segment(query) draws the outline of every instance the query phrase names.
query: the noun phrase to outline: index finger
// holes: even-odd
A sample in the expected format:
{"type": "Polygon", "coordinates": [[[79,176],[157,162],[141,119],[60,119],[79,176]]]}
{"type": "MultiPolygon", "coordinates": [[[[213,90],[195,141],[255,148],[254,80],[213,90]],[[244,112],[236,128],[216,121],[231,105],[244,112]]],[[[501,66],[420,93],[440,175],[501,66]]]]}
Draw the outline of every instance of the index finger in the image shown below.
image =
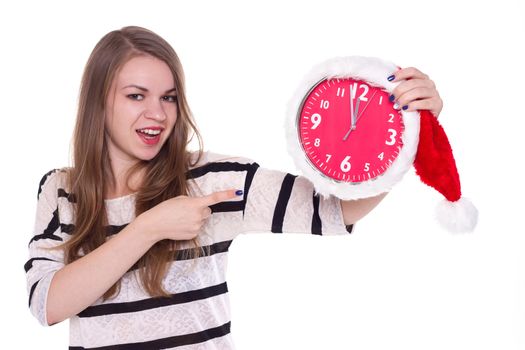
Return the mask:
{"type": "Polygon", "coordinates": [[[206,206],[210,206],[227,200],[235,198],[238,196],[242,195],[242,191],[238,192],[240,190],[233,189],[229,189],[231,190],[220,191],[212,193],[206,196],[204,196],[200,198],[202,205],[206,206]],[[239,193],[241,194],[236,194],[239,193]]]}
{"type": "Polygon", "coordinates": [[[407,67],[409,68],[403,68],[393,73],[394,79],[390,81],[395,82],[403,80],[418,78],[419,79],[429,79],[428,75],[425,74],[420,71],[416,68],[412,67],[407,67]]]}

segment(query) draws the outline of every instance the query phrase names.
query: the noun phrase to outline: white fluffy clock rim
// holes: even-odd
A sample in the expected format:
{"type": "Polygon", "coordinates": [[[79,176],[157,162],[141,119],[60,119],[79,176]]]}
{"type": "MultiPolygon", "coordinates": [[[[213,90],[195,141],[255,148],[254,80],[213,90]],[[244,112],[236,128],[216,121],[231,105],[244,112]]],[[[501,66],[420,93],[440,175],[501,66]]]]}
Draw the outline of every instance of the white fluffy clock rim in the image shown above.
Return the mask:
{"type": "Polygon", "coordinates": [[[316,193],[320,194],[325,198],[332,195],[344,200],[357,199],[371,197],[388,191],[401,180],[405,173],[411,168],[416,154],[419,137],[419,114],[415,112],[409,112],[401,111],[405,127],[402,137],[403,145],[397,158],[387,170],[380,176],[374,179],[356,184],[340,183],[326,177],[310,165],[302,148],[297,134],[296,123],[297,114],[303,99],[313,86],[323,79],[340,78],[354,78],[366,81],[372,85],[383,87],[387,92],[392,92],[399,82],[388,82],[387,77],[393,74],[398,69],[395,64],[374,57],[354,56],[332,58],[314,66],[309,73],[305,75],[288,104],[285,125],[288,152],[292,157],[297,168],[313,183],[316,193]]]}

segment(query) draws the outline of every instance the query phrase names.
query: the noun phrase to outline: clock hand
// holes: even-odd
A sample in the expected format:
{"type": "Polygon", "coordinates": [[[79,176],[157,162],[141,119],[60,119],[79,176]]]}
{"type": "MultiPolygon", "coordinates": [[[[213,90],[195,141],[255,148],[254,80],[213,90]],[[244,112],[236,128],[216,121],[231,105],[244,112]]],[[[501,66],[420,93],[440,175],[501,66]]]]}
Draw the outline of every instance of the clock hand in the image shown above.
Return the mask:
{"type": "Polygon", "coordinates": [[[355,129],[356,121],[357,123],[356,117],[355,117],[358,111],[360,99],[359,98],[357,99],[356,108],[355,112],[354,113],[353,106],[353,99],[351,85],[349,85],[350,105],[350,110],[351,124],[350,128],[346,134],[343,138],[343,141],[346,141],[351,131],[355,129]]]}
{"type": "MultiPolygon", "coordinates": [[[[371,102],[377,91],[376,89],[370,98],[369,101],[365,106],[361,112],[361,113],[357,115],[357,119],[356,117],[355,120],[352,124],[351,128],[348,131],[343,138],[343,141],[346,141],[348,137],[352,130],[353,130],[356,128],[356,124],[357,122],[363,114],[366,109],[371,102]]],[[[358,113],[357,110],[358,111],[360,99],[358,98],[356,105],[356,114],[358,113]]]]}
{"type": "Polygon", "coordinates": [[[369,101],[363,109],[361,113],[361,114],[358,115],[356,119],[356,124],[357,122],[363,114],[366,109],[371,102],[377,91],[376,89],[370,98],[369,101]]]}
{"type": "Polygon", "coordinates": [[[353,99],[351,85],[349,85],[350,110],[351,126],[352,128],[355,124],[356,120],[355,121],[355,116],[353,108],[353,99]]]}
{"type": "Polygon", "coordinates": [[[353,122],[351,128],[352,130],[356,128],[357,118],[356,120],[355,115],[358,115],[358,113],[360,101],[362,99],[358,98],[356,103],[354,115],[353,122]]]}
{"type": "Polygon", "coordinates": [[[345,142],[348,137],[350,133],[353,129],[351,127],[343,138],[343,142],[344,140],[345,142]]]}

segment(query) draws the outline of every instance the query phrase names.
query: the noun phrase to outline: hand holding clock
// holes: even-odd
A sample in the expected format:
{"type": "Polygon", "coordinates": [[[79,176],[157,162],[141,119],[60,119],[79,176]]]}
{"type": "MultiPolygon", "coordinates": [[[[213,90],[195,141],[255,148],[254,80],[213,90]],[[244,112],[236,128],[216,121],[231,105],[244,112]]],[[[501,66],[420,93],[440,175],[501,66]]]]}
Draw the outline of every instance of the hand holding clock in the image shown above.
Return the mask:
{"type": "MultiPolygon", "coordinates": [[[[437,119],[443,107],[443,103],[437,90],[434,82],[425,74],[413,67],[408,67],[397,71],[394,75],[390,76],[388,80],[392,82],[402,81],[394,90],[390,98],[391,102],[395,102],[394,108],[398,109],[401,105],[404,111],[412,111],[422,109],[428,109],[437,119]]],[[[343,142],[347,139],[352,130],[356,129],[356,124],[360,117],[364,112],[364,108],[361,114],[358,114],[360,97],[355,104],[355,112],[353,106],[353,94],[350,92],[351,120],[351,127],[343,138],[343,142]]]]}
{"type": "Polygon", "coordinates": [[[437,119],[443,107],[443,102],[439,94],[433,81],[425,74],[413,67],[409,67],[396,71],[393,75],[389,77],[389,81],[395,82],[402,81],[392,92],[391,101],[396,102],[398,106],[402,106],[404,111],[429,110],[437,119]]]}

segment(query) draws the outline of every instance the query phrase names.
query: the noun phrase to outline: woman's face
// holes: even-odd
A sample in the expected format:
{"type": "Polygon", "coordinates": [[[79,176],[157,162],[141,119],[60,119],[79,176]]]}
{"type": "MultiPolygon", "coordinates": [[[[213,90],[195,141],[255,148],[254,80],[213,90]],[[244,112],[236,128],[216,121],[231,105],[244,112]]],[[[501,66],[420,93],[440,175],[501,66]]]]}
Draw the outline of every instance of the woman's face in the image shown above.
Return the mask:
{"type": "Polygon", "coordinates": [[[151,56],[137,56],[126,62],[114,79],[107,98],[106,104],[105,135],[110,158],[113,163],[118,162],[122,164],[134,163],[138,160],[150,160],[156,156],[171,133],[177,118],[177,108],[175,82],[171,71],[166,63],[151,56]]]}

